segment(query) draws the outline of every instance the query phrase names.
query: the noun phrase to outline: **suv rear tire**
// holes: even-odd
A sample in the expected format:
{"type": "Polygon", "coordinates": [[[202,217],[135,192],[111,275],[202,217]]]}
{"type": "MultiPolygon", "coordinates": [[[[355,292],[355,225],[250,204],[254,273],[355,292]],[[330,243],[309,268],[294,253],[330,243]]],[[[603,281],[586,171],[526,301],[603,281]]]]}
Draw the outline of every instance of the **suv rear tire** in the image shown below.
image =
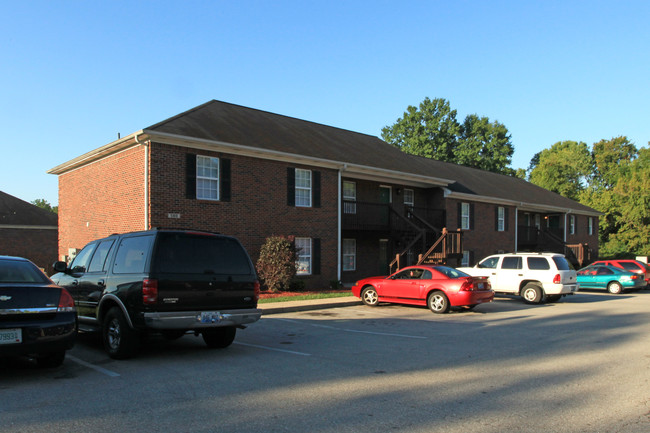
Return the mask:
{"type": "Polygon", "coordinates": [[[139,345],[139,337],[137,331],[131,329],[125,317],[120,308],[116,307],[112,307],[105,316],[102,329],[102,335],[105,349],[111,358],[116,359],[126,359],[132,357],[137,352],[139,345]]]}
{"type": "Polygon", "coordinates": [[[538,284],[534,283],[527,283],[521,291],[521,295],[525,302],[531,304],[538,304],[542,301],[543,297],[543,290],[538,284]]]}

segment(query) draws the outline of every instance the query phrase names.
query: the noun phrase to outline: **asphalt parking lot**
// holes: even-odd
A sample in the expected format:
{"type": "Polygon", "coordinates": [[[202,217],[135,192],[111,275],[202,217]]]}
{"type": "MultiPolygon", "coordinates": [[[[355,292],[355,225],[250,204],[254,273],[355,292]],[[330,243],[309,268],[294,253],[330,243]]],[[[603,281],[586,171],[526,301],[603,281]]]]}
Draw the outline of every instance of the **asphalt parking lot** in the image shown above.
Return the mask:
{"type": "Polygon", "coordinates": [[[106,356],[97,337],[83,334],[61,368],[41,371],[26,361],[2,362],[0,370],[0,430],[4,432],[145,431],[230,432],[364,432],[387,431],[426,432],[650,432],[650,291],[615,296],[600,292],[582,292],[559,303],[536,306],[526,305],[516,298],[500,298],[473,311],[434,315],[427,308],[389,305],[372,308],[360,305],[272,314],[238,334],[234,344],[226,350],[208,350],[201,339],[189,335],[172,342],[152,337],[135,360],[115,361],[106,356]]]}

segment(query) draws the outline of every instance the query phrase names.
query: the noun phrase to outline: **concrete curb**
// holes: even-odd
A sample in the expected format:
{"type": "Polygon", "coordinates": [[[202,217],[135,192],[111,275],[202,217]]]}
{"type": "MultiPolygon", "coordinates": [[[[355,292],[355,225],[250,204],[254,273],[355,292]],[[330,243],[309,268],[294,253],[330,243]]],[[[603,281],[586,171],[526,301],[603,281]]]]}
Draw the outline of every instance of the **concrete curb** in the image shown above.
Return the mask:
{"type": "Polygon", "coordinates": [[[343,307],[361,305],[361,300],[353,296],[345,296],[347,297],[296,301],[274,302],[258,304],[258,308],[263,310],[262,316],[292,312],[305,311],[343,307]]]}

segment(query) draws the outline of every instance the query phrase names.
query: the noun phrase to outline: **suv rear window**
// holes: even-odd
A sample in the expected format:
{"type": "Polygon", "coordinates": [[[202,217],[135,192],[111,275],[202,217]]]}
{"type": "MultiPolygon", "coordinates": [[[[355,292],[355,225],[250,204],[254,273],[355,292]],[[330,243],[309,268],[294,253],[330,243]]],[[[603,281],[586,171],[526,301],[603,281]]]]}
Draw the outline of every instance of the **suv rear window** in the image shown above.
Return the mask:
{"type": "Polygon", "coordinates": [[[194,274],[249,275],[253,273],[248,255],[239,242],[231,238],[209,235],[196,235],[184,233],[160,233],[154,255],[154,269],[156,273],[194,274]]]}
{"type": "Polygon", "coordinates": [[[529,257],[527,258],[528,268],[531,270],[549,270],[550,266],[546,258],[542,257],[529,257]]]}
{"type": "Polygon", "coordinates": [[[558,270],[570,270],[574,269],[572,265],[567,261],[565,257],[559,256],[554,256],[553,259],[556,265],[558,270]]]}
{"type": "Polygon", "coordinates": [[[635,264],[636,263],[628,262],[619,262],[622,268],[630,271],[637,272],[640,270],[640,267],[635,264]]]}

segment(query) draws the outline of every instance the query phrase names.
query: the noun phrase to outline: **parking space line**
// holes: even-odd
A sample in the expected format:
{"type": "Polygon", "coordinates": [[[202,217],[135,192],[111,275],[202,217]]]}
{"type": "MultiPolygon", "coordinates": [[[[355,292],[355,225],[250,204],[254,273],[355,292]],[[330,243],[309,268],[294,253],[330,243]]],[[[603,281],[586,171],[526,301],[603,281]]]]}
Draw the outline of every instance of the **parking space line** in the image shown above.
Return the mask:
{"type": "Polygon", "coordinates": [[[120,374],[117,373],[92,364],[75,357],[71,355],[66,355],[66,359],[68,359],[83,366],[84,366],[111,377],[120,377],[120,374]]]}
{"type": "MultiPolygon", "coordinates": [[[[367,334],[373,335],[390,336],[405,338],[422,339],[426,339],[429,337],[421,336],[417,336],[402,334],[389,333],[366,331],[356,330],[352,329],[335,327],[327,325],[322,325],[310,323],[309,322],[308,326],[316,327],[338,331],[367,334]]],[[[287,319],[275,319],[278,320],[294,323],[304,323],[298,321],[287,319]]]]}
{"type": "Polygon", "coordinates": [[[232,344],[234,344],[262,349],[286,353],[303,356],[311,356],[311,354],[300,352],[292,351],[264,346],[257,345],[239,342],[235,342],[232,344]]]}

